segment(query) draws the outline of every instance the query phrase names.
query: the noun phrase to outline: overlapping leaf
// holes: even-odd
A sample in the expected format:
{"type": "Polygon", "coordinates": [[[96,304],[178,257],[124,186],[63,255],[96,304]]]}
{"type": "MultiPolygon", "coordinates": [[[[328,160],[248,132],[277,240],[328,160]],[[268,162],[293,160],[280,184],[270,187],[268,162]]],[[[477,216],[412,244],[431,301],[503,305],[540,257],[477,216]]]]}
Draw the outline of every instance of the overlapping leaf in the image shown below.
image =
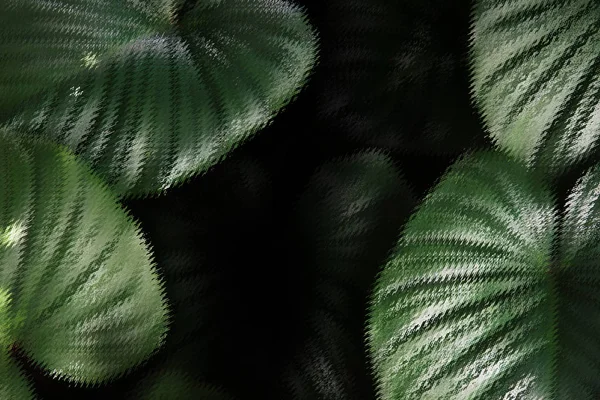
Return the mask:
{"type": "Polygon", "coordinates": [[[143,361],[161,345],[165,337],[167,316],[162,286],[154,267],[149,249],[137,226],[118,204],[116,198],[104,183],[69,152],[45,141],[21,141],[17,144],[4,135],[0,137],[0,174],[2,178],[0,189],[0,286],[10,297],[9,309],[3,314],[2,329],[11,326],[3,343],[18,344],[32,360],[58,377],[86,384],[93,384],[122,375],[143,361]]]}
{"type": "Polygon", "coordinates": [[[371,399],[374,394],[366,390],[370,385],[367,363],[362,349],[364,320],[359,311],[365,308],[366,291],[380,264],[393,244],[403,218],[408,215],[414,200],[411,190],[395,169],[391,159],[381,152],[372,150],[333,160],[321,166],[312,177],[299,203],[297,214],[300,242],[308,264],[305,268],[312,271],[316,282],[310,293],[312,301],[306,325],[308,333],[304,343],[284,373],[284,378],[293,393],[293,399],[371,399]]]}
{"type": "Polygon", "coordinates": [[[409,222],[395,252],[379,278],[372,305],[370,321],[370,336],[382,399],[501,399],[512,398],[569,399],[593,399],[600,394],[598,357],[600,353],[598,314],[600,303],[598,296],[600,270],[596,267],[600,240],[597,227],[600,220],[598,197],[600,192],[600,167],[588,172],[571,192],[562,224],[557,216],[551,193],[542,185],[540,176],[501,154],[480,153],[462,160],[450,170],[428,196],[409,222]]]}
{"type": "Polygon", "coordinates": [[[15,320],[10,315],[10,309],[12,301],[10,294],[7,290],[0,289],[0,398],[5,399],[28,399],[33,397],[33,392],[31,386],[28,381],[24,378],[23,373],[17,365],[10,360],[8,351],[11,345],[11,338],[17,325],[15,320]]]}
{"type": "Polygon", "coordinates": [[[507,0],[478,0],[474,9],[471,51],[473,94],[483,116],[489,133],[497,146],[531,165],[537,165],[555,174],[592,154],[598,145],[600,94],[598,74],[600,42],[600,7],[596,1],[562,0],[511,1],[507,0]]]}
{"type": "Polygon", "coordinates": [[[67,146],[89,163],[119,194],[135,196],[161,191],[207,169],[216,163],[244,139],[265,125],[296,93],[304,83],[316,57],[316,38],[301,9],[282,0],[243,0],[199,1],[194,7],[180,10],[174,6],[180,3],[154,1],[150,3],[82,0],[63,0],[51,3],[14,0],[9,12],[0,16],[0,25],[8,23],[1,33],[10,40],[0,42],[0,69],[5,103],[18,103],[6,124],[22,135],[42,135],[67,146]],[[11,20],[17,17],[25,21],[25,30],[11,20]],[[37,73],[47,65],[51,67],[45,73],[37,73]]]}
{"type": "Polygon", "coordinates": [[[560,244],[560,260],[556,274],[556,290],[560,300],[558,309],[557,340],[562,345],[557,363],[557,386],[556,399],[587,399],[600,397],[600,365],[597,360],[600,349],[600,341],[598,337],[600,330],[600,298],[599,294],[600,280],[600,197],[600,164],[588,171],[577,183],[567,198],[566,210],[559,240],[560,244]]]}

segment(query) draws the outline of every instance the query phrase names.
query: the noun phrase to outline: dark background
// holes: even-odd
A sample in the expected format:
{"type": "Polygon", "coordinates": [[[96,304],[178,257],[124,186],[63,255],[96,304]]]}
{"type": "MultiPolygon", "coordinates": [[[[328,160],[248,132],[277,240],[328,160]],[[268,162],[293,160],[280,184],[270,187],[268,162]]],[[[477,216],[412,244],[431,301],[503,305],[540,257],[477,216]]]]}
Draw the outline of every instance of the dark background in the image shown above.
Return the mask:
{"type": "Polygon", "coordinates": [[[82,399],[133,398],[148,377],[169,365],[178,365],[198,380],[217,387],[239,399],[370,399],[376,396],[368,363],[364,329],[368,294],[379,269],[394,244],[409,213],[451,163],[467,149],[488,145],[469,95],[468,39],[471,2],[463,0],[294,0],[305,8],[321,42],[319,64],[298,97],[266,127],[211,170],[158,198],[123,202],[150,239],[174,309],[171,335],[165,347],[145,365],[119,380],[98,388],[79,388],[54,380],[27,362],[16,348],[15,355],[25,363],[41,398],[82,399]],[[319,228],[310,211],[319,203],[308,198],[305,209],[297,206],[317,168],[335,158],[358,153],[366,149],[386,152],[403,178],[398,190],[380,201],[372,202],[369,233],[352,242],[355,258],[324,260],[327,249],[313,241],[319,228]],[[344,263],[348,263],[348,280],[327,276],[321,266],[331,262],[344,274],[344,263]]]}

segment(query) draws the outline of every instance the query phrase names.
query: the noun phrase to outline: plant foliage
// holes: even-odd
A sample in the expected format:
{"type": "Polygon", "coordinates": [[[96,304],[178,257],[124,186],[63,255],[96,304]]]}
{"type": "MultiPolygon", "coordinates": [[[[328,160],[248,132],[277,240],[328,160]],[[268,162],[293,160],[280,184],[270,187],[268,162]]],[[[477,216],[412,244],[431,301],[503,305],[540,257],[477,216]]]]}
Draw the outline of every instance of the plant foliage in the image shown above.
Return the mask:
{"type": "Polygon", "coordinates": [[[504,399],[508,398],[547,399],[593,399],[600,394],[598,355],[600,351],[600,342],[597,337],[600,303],[598,296],[598,250],[600,214],[600,166],[590,169],[571,190],[564,213],[555,206],[552,194],[539,175],[500,153],[480,152],[460,160],[441,180],[410,219],[394,254],[380,275],[372,301],[369,331],[382,399],[504,399]]]}
{"type": "Polygon", "coordinates": [[[87,162],[108,182],[119,195],[142,196],[162,191],[208,169],[251,134],[264,126],[301,88],[316,59],[316,38],[301,9],[282,0],[240,0],[202,1],[178,13],[179,3],[100,0],[62,0],[53,2],[26,0],[12,0],[0,16],[0,90],[7,95],[0,100],[1,110],[6,110],[3,121],[15,134],[42,136],[65,145],[87,162]]]}
{"type": "Polygon", "coordinates": [[[37,364],[55,376],[81,384],[91,385],[120,376],[146,359],[163,343],[166,333],[167,311],[161,281],[158,277],[148,246],[138,227],[119,205],[115,196],[106,185],[68,151],[43,140],[23,140],[16,143],[6,132],[0,139],[0,231],[0,289],[2,294],[1,313],[2,375],[0,379],[6,398],[25,399],[25,382],[16,373],[16,365],[8,358],[10,347],[16,344],[37,364]]]}
{"type": "Polygon", "coordinates": [[[556,174],[591,155],[597,147],[599,127],[600,88],[598,75],[600,40],[599,33],[600,16],[597,2],[568,0],[511,1],[507,0],[476,0],[473,12],[473,21],[471,55],[472,67],[472,88],[475,100],[484,118],[488,132],[497,146],[517,158],[552,174],[556,174]]]}

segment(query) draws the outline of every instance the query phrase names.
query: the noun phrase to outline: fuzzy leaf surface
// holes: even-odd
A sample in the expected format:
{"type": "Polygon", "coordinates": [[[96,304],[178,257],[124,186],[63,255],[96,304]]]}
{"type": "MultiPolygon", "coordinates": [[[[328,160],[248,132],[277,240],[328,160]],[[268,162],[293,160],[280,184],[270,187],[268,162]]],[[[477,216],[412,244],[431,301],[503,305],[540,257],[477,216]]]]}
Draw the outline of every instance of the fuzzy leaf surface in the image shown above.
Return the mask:
{"type": "Polygon", "coordinates": [[[596,266],[600,241],[598,228],[599,215],[600,167],[588,171],[572,190],[562,220],[558,216],[552,193],[544,185],[540,175],[500,153],[476,153],[461,160],[453,166],[426,198],[407,225],[395,252],[380,275],[372,298],[369,334],[382,399],[594,399],[600,393],[598,357],[600,353],[599,295],[600,271],[596,266]]]}
{"type": "Polygon", "coordinates": [[[600,129],[600,88],[598,52],[600,48],[600,7],[595,0],[536,0],[532,1],[478,0],[474,7],[471,52],[472,74],[472,93],[483,117],[489,134],[496,145],[531,166],[538,166],[553,174],[559,174],[569,167],[593,154],[597,146],[600,129]]]}
{"type": "Polygon", "coordinates": [[[105,184],[71,153],[61,147],[45,141],[15,141],[5,135],[0,137],[0,244],[0,288],[8,293],[11,301],[3,314],[2,332],[7,332],[2,343],[18,344],[32,360],[55,376],[83,384],[96,384],[122,375],[145,360],[163,343],[167,328],[167,310],[161,281],[155,268],[150,249],[137,225],[118,203],[116,197],[105,184]]]}
{"type": "Polygon", "coordinates": [[[165,6],[157,0],[151,3],[83,0],[63,0],[53,3],[13,0],[9,13],[0,15],[0,26],[5,25],[0,50],[1,101],[15,103],[3,122],[17,134],[43,136],[66,146],[89,163],[120,195],[138,197],[162,191],[208,169],[244,140],[264,126],[293,98],[303,85],[316,59],[316,37],[301,9],[282,0],[223,0],[216,2],[201,1],[175,19],[175,5],[165,6]],[[6,21],[18,17],[26,21],[25,28],[6,21]]]}

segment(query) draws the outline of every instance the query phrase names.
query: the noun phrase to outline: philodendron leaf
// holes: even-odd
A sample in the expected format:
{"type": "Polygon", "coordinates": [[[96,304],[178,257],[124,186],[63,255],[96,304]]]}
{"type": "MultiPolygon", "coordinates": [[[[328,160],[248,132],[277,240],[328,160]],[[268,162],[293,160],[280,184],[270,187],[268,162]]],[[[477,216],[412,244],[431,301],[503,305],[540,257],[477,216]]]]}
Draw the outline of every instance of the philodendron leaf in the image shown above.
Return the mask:
{"type": "Polygon", "coordinates": [[[369,327],[372,353],[379,379],[379,389],[383,399],[594,399],[600,394],[600,339],[600,271],[597,267],[600,254],[600,166],[588,172],[572,191],[561,223],[550,192],[542,185],[540,176],[504,155],[491,153],[480,153],[459,162],[446,174],[409,221],[394,254],[380,275],[372,301],[369,327]]]}
{"type": "Polygon", "coordinates": [[[590,155],[598,143],[600,123],[597,112],[600,105],[600,86],[598,75],[600,40],[600,10],[598,2],[571,0],[558,1],[550,0],[525,1],[494,0],[477,0],[474,12],[471,53],[473,93],[491,136],[496,145],[521,160],[554,173],[560,173],[568,167],[590,155]]]}
{"type": "MultiPolygon", "coordinates": [[[[0,41],[0,74],[4,82],[4,70],[21,69],[12,75],[23,76],[17,83],[2,83],[29,103],[5,120],[5,124],[22,135],[42,135],[67,146],[90,164],[120,195],[139,196],[164,190],[208,169],[251,134],[264,126],[301,88],[316,59],[316,37],[302,10],[282,0],[241,0],[201,1],[175,18],[174,6],[167,7],[169,11],[150,13],[152,3],[162,10],[157,1],[151,3],[106,1],[101,6],[90,0],[63,0],[50,4],[13,0],[13,13],[33,9],[42,16],[29,19],[27,36],[19,26],[9,25],[10,41],[0,41]],[[61,80],[38,75],[36,70],[47,64],[55,65],[61,80]],[[36,84],[36,96],[29,96],[29,74],[47,83],[44,91],[37,90],[42,84],[36,84]],[[28,56],[18,62],[9,57],[15,49],[28,56]],[[47,51],[37,48],[48,40],[54,41],[47,51]],[[79,31],[84,31],[91,47],[83,39],[77,41],[79,31]],[[72,18],[70,9],[83,11],[72,18]],[[111,20],[106,27],[96,20],[111,20]],[[77,67],[83,58],[87,67],[77,67]]],[[[0,25],[13,16],[2,13],[0,25]]],[[[8,75],[5,82],[13,82],[8,75]]]]}
{"type": "Polygon", "coordinates": [[[53,144],[38,140],[16,142],[2,134],[0,141],[0,263],[0,288],[10,295],[11,302],[1,323],[3,330],[10,324],[9,335],[3,342],[19,345],[32,360],[58,377],[85,384],[93,384],[120,376],[146,359],[163,343],[166,330],[167,311],[161,282],[158,278],[149,249],[136,224],[123,210],[108,187],[71,153],[53,144]]]}

